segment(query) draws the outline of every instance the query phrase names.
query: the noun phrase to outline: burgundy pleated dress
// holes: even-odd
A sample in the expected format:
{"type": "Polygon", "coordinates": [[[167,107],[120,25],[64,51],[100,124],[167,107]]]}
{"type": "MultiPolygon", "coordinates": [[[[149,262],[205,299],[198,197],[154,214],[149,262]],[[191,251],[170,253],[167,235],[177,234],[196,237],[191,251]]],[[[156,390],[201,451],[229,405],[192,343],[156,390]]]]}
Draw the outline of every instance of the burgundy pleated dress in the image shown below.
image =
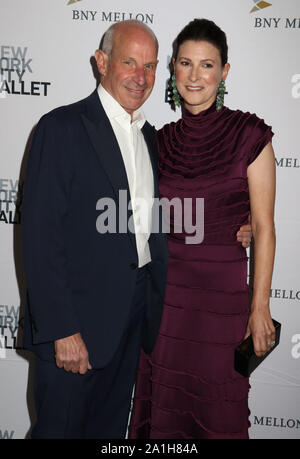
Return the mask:
{"type": "Polygon", "coordinates": [[[259,154],[272,137],[271,128],[255,115],[223,107],[219,113],[213,104],[210,108],[195,116],[185,109],[181,120],[164,126],[157,134],[160,156],[159,164],[161,197],[172,198],[191,198],[195,205],[197,198],[204,198],[204,241],[199,244],[185,244],[186,233],[174,233],[172,226],[168,237],[170,258],[163,316],[159,335],[153,352],[149,357],[142,352],[139,368],[129,438],[179,439],[183,438],[202,439],[248,438],[249,418],[248,401],[249,381],[234,370],[234,349],[243,339],[246,331],[249,313],[249,294],[247,282],[247,252],[236,239],[236,234],[241,225],[247,223],[250,208],[247,175],[247,167],[259,154]]]}

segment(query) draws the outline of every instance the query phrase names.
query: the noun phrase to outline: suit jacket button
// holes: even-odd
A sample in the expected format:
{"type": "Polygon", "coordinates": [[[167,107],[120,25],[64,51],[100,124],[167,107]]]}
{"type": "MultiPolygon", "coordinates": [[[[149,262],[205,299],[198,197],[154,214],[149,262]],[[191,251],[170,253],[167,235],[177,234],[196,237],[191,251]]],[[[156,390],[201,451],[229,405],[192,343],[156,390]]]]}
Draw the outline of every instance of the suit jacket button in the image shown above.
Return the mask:
{"type": "Polygon", "coordinates": [[[132,270],[137,269],[138,265],[135,263],[131,263],[130,266],[132,270]]]}

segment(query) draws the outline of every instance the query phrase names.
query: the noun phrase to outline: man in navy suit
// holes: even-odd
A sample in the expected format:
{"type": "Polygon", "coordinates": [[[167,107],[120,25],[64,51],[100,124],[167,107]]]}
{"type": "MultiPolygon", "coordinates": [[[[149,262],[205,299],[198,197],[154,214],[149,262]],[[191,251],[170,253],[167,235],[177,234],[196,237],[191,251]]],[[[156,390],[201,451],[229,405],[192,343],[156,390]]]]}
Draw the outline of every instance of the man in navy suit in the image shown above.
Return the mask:
{"type": "Polygon", "coordinates": [[[135,228],[140,227],[137,199],[142,198],[151,207],[154,198],[158,198],[157,167],[157,150],[153,128],[146,120],[140,108],[150,94],[154,85],[157,62],[158,42],[151,29],[137,21],[124,21],[111,27],[105,35],[101,50],[97,50],[95,56],[101,77],[101,85],[89,97],[77,103],[56,109],[41,118],[36,129],[29,156],[22,209],[22,240],[28,296],[23,345],[35,352],[35,398],[37,419],[32,432],[32,438],[125,438],[131,399],[141,345],[148,354],[153,349],[161,318],[167,269],[167,244],[165,235],[161,232],[117,230],[131,219],[135,228]],[[108,198],[116,202],[116,231],[105,232],[98,228],[99,206],[102,198],[108,198]],[[129,198],[125,205],[119,202],[120,190],[129,198]]]}

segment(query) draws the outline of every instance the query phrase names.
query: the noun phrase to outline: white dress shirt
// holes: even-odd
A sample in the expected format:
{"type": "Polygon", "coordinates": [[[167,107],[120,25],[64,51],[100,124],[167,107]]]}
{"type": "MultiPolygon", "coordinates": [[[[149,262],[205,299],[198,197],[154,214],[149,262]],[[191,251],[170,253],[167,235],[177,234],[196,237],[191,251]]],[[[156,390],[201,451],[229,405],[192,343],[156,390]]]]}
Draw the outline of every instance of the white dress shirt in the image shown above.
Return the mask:
{"type": "Polygon", "coordinates": [[[148,240],[150,235],[152,206],[154,195],[153,172],[148,150],[144,137],[141,131],[146,119],[142,109],[136,110],[133,114],[131,123],[131,115],[124,110],[123,108],[100,84],[98,88],[98,93],[105,112],[108,117],[120,148],[127,176],[129,186],[133,216],[134,228],[130,227],[135,233],[138,257],[138,266],[141,267],[150,262],[151,257],[148,240]]]}

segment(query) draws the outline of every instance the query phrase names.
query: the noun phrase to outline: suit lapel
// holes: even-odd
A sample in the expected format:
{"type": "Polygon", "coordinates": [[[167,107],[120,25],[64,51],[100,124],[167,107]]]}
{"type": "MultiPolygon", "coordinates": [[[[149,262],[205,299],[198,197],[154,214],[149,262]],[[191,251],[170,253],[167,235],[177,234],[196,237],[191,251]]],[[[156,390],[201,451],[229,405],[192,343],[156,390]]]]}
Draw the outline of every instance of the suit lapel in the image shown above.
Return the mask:
{"type": "Polygon", "coordinates": [[[154,204],[153,208],[152,219],[152,229],[154,224],[155,230],[151,232],[149,240],[151,255],[152,259],[156,259],[154,254],[156,253],[155,247],[153,248],[153,240],[165,241],[163,242],[166,243],[166,235],[163,231],[164,225],[163,220],[164,222],[161,206],[158,206],[159,194],[158,178],[159,173],[158,168],[158,159],[159,155],[158,150],[156,139],[155,128],[146,122],[142,129],[143,134],[147,145],[151,161],[153,173],[154,187],[154,196],[157,200],[154,204]],[[159,228],[158,235],[157,232],[158,227],[159,228]]]}
{"type": "MultiPolygon", "coordinates": [[[[111,184],[115,194],[116,202],[119,208],[119,190],[126,190],[127,194],[127,206],[131,198],[126,171],[121,152],[116,138],[108,118],[102,106],[96,89],[86,100],[86,112],[81,114],[82,119],[101,166],[104,170],[111,184]]],[[[127,223],[133,212],[129,210],[122,213],[121,219],[126,218],[127,223]]],[[[136,245],[135,234],[128,232],[128,235],[136,251],[136,245]]],[[[127,209],[123,209],[124,203],[121,204],[122,211],[127,209]]]]}
{"type": "Polygon", "coordinates": [[[95,91],[87,100],[87,112],[82,114],[82,118],[90,139],[97,154],[98,158],[108,177],[114,190],[117,200],[119,200],[119,190],[126,190],[130,196],[126,171],[121,152],[116,138],[108,118],[106,115],[99,98],[97,91],[95,91]]]}
{"type": "Polygon", "coordinates": [[[155,134],[155,128],[151,126],[147,121],[143,126],[142,131],[143,135],[147,145],[150,158],[153,172],[154,188],[154,197],[157,198],[159,197],[158,180],[158,154],[156,141],[155,134]]]}

